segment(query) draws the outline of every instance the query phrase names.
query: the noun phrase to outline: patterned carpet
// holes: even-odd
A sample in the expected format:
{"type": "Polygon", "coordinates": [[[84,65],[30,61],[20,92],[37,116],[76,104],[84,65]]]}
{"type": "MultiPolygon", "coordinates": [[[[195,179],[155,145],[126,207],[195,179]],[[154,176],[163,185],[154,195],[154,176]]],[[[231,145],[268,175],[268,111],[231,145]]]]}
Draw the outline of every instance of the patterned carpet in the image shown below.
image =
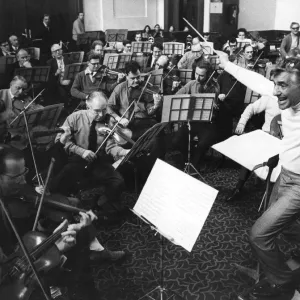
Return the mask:
{"type": "MultiPolygon", "coordinates": [[[[237,299],[237,295],[253,285],[254,281],[236,269],[235,263],[248,267],[256,267],[256,262],[252,255],[247,238],[247,232],[258,216],[257,209],[264,190],[264,184],[256,185],[252,177],[247,183],[240,201],[230,204],[223,201],[236,182],[238,174],[238,167],[227,160],[222,168],[212,171],[202,171],[201,173],[207,182],[213,187],[220,191],[203,229],[191,253],[165,240],[163,264],[164,268],[164,286],[167,290],[168,299],[207,300],[211,299],[222,300],[237,299]]],[[[149,297],[142,297],[159,285],[160,275],[160,238],[144,224],[139,224],[137,219],[133,214],[122,226],[99,230],[99,238],[102,243],[111,250],[124,249],[130,253],[127,259],[119,265],[113,264],[94,266],[93,273],[96,285],[103,295],[101,299],[114,300],[160,299],[157,291],[149,297]]],[[[124,201],[130,208],[134,206],[136,199],[132,193],[125,193],[124,201]]],[[[291,250],[286,248],[285,251],[289,252],[291,250]]]]}

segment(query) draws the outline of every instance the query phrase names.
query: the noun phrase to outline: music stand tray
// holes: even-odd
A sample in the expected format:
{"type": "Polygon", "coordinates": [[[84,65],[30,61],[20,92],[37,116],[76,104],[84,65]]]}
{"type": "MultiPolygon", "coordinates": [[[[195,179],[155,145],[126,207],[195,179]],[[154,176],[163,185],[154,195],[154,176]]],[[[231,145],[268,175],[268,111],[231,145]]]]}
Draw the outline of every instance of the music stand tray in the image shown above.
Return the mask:
{"type": "Polygon", "coordinates": [[[216,94],[212,93],[208,93],[206,94],[180,95],[176,95],[166,96],[164,98],[162,116],[162,122],[187,122],[189,134],[188,151],[188,160],[185,167],[184,172],[190,175],[197,175],[205,182],[204,178],[200,174],[195,167],[191,162],[191,128],[190,121],[206,122],[210,122],[212,118],[213,112],[213,105],[216,94]]]}
{"type": "Polygon", "coordinates": [[[73,81],[78,73],[81,71],[82,65],[81,63],[75,63],[67,65],[66,64],[65,68],[63,80],[71,80],[73,81]]]}

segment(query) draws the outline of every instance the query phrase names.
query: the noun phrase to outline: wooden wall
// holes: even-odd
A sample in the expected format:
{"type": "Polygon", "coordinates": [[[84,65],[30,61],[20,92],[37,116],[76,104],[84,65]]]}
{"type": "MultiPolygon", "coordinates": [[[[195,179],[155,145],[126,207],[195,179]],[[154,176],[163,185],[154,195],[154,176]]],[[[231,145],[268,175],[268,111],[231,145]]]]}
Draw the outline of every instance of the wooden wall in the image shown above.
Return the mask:
{"type": "Polygon", "coordinates": [[[0,33],[0,39],[6,39],[10,33],[15,33],[19,35],[23,32],[25,28],[30,28],[33,35],[36,31],[37,27],[41,21],[44,13],[47,13],[51,15],[52,25],[59,39],[70,40],[71,36],[72,26],[73,21],[77,18],[77,12],[82,9],[82,0],[0,0],[0,8],[1,6],[0,15],[1,20],[0,33]]]}

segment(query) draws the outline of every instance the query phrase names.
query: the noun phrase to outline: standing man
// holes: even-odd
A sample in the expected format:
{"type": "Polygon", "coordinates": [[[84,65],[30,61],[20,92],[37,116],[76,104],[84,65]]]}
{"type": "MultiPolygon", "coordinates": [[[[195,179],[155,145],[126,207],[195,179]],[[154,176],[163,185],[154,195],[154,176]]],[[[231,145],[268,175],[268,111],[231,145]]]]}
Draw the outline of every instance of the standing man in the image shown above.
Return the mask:
{"type": "Polygon", "coordinates": [[[81,12],[78,13],[78,18],[73,22],[72,37],[72,38],[76,43],[78,46],[78,35],[83,34],[85,33],[84,22],[84,14],[81,12]]]}
{"type": "Polygon", "coordinates": [[[300,48],[299,41],[300,36],[299,33],[299,23],[295,22],[292,22],[290,27],[291,31],[291,33],[285,36],[281,43],[280,52],[280,53],[284,60],[285,59],[289,58],[290,56],[289,52],[294,49],[296,48],[300,48]]]}
{"type": "Polygon", "coordinates": [[[285,262],[283,253],[280,250],[277,241],[278,236],[283,233],[299,245],[299,225],[296,221],[298,220],[300,211],[300,202],[299,198],[300,190],[300,142],[299,138],[300,132],[300,83],[300,74],[299,69],[275,69],[273,82],[267,79],[263,76],[249,70],[244,69],[229,62],[228,57],[225,53],[218,51],[220,59],[220,66],[242,83],[252,90],[264,96],[277,96],[279,108],[281,110],[282,126],[284,136],[282,140],[282,145],[280,154],[280,162],[282,166],[281,173],[276,182],[270,198],[270,206],[256,222],[251,229],[249,239],[254,253],[260,262],[267,279],[264,281],[264,285],[255,288],[252,292],[253,296],[258,297],[271,297],[273,300],[277,295],[293,296],[296,287],[299,283],[299,269],[292,271],[285,262]]]}
{"type": "Polygon", "coordinates": [[[41,43],[40,51],[41,55],[40,54],[40,59],[42,63],[46,63],[50,56],[50,49],[52,45],[54,42],[53,31],[51,27],[50,26],[50,15],[48,14],[44,14],[43,19],[36,37],[37,38],[42,40],[41,43]]]}

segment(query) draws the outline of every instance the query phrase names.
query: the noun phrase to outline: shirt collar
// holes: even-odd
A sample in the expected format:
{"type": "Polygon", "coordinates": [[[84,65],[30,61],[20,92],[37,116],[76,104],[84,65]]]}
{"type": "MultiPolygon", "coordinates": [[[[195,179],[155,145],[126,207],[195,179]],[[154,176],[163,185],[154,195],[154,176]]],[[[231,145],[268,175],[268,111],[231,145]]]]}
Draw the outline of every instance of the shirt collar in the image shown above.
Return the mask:
{"type": "Polygon", "coordinates": [[[298,104],[292,107],[293,110],[296,111],[300,111],[300,101],[298,104]]]}
{"type": "Polygon", "coordinates": [[[43,22],[44,26],[47,28],[49,28],[49,26],[43,22]]]}
{"type": "Polygon", "coordinates": [[[91,72],[88,67],[85,69],[85,75],[91,75],[95,74],[95,72],[91,72]]]}
{"type": "Polygon", "coordinates": [[[9,90],[9,94],[12,100],[14,97],[12,93],[10,87],[9,90]]]}

